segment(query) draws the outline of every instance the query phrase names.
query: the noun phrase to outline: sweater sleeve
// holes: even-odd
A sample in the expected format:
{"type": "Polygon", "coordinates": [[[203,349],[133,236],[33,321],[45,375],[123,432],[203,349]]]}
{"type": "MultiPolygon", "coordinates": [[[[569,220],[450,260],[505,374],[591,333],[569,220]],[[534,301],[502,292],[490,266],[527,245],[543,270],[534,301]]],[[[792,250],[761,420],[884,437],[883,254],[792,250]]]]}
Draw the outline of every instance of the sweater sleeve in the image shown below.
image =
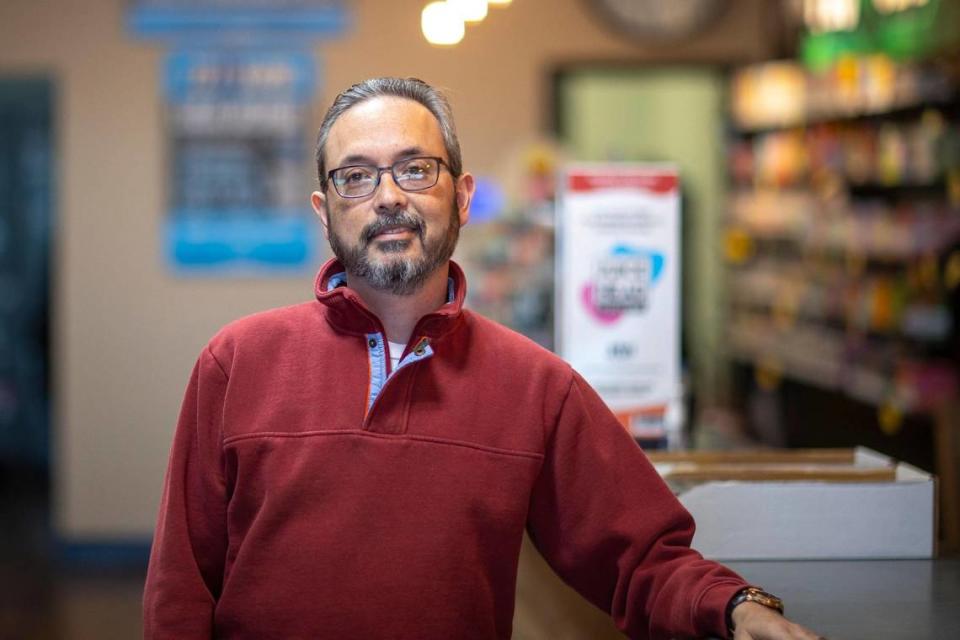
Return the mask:
{"type": "Polygon", "coordinates": [[[610,614],[618,628],[632,638],[726,637],[725,607],[735,592],[747,584],[737,574],[715,562],[706,560],[689,546],[694,532],[694,520],[671,492],[646,457],[595,392],[579,375],[575,374],[552,432],[548,432],[545,459],[531,497],[528,529],[534,543],[560,577],[598,607],[610,614]]]}
{"type": "Polygon", "coordinates": [[[175,638],[179,640],[208,639],[213,637],[213,611],[221,589],[227,544],[226,521],[227,493],[223,470],[221,423],[227,377],[208,347],[202,353],[193,370],[181,409],[170,454],[148,569],[143,600],[144,638],[148,640],[175,638]]]}

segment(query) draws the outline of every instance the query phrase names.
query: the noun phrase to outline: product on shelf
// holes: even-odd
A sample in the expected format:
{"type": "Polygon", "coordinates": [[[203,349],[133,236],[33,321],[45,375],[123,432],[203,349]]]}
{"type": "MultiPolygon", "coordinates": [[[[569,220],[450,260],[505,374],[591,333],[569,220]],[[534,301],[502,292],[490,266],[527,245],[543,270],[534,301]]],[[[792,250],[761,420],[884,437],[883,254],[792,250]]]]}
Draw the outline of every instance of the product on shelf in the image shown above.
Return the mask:
{"type": "Polygon", "coordinates": [[[772,384],[783,378],[834,391],[876,406],[878,426],[890,434],[898,429],[906,412],[931,411],[959,391],[960,343],[957,300],[960,278],[960,66],[899,64],[878,56],[844,60],[823,73],[814,74],[791,62],[751,66],[734,75],[731,110],[734,125],[728,150],[731,187],[723,247],[728,266],[728,350],[733,359],[753,364],[760,380],[772,384]]]}

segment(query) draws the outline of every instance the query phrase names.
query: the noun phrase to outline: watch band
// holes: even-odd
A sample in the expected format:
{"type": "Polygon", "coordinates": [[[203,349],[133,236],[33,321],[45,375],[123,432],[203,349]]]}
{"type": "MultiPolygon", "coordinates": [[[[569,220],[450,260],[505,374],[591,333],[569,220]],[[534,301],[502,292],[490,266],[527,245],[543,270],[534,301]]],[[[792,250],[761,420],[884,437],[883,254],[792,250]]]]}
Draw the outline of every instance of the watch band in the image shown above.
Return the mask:
{"type": "Polygon", "coordinates": [[[774,610],[782,615],[784,612],[784,605],[781,599],[755,586],[748,586],[736,592],[729,602],[726,609],[726,620],[729,637],[732,637],[735,630],[735,626],[732,618],[733,611],[735,607],[745,602],[753,602],[774,610]]]}

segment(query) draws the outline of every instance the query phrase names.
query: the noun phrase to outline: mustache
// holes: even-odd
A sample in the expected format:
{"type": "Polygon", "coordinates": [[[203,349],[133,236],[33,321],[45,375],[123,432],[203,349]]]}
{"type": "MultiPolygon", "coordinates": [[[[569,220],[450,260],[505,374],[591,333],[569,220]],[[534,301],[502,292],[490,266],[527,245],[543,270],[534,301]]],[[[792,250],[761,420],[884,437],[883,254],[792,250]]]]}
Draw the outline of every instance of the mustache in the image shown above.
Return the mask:
{"type": "Polygon", "coordinates": [[[415,232],[422,240],[425,223],[421,217],[404,211],[393,215],[380,217],[363,228],[361,235],[364,246],[368,245],[373,239],[377,235],[388,228],[397,227],[405,227],[415,232]]]}

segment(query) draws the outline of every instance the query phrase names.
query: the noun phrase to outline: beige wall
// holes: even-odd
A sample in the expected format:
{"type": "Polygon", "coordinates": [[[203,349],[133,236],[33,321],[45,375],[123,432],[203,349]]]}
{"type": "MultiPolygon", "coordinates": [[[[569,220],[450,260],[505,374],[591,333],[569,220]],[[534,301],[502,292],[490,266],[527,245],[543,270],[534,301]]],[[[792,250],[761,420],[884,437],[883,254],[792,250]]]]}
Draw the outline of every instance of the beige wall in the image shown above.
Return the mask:
{"type": "MultiPolygon", "coordinates": [[[[63,536],[78,541],[147,537],[151,532],[172,428],[189,371],[202,345],[220,326],[241,314],[310,298],[311,276],[262,279],[177,279],[163,266],[159,237],[164,208],[164,139],[158,79],[163,50],[159,45],[132,41],[123,29],[124,0],[5,0],[0,3],[0,75],[44,74],[56,79],[56,237],[54,297],[55,447],[56,526],[63,536]]],[[[765,57],[764,0],[739,0],[721,22],[696,41],[672,47],[639,47],[606,32],[588,13],[582,0],[515,0],[511,8],[494,10],[484,23],[469,28],[465,41],[454,49],[431,49],[419,33],[420,0],[357,0],[353,30],[346,37],[316,46],[322,77],[315,109],[317,121],[335,91],[363,77],[382,74],[416,75],[449,90],[457,115],[468,169],[495,174],[506,150],[542,131],[548,111],[549,71],[560,63],[595,60],[734,62],[765,57]]]]}
{"type": "Polygon", "coordinates": [[[363,77],[375,75],[416,75],[449,91],[457,117],[466,164],[481,172],[494,172],[504,149],[514,148],[518,140],[543,130],[549,109],[549,72],[559,64],[588,61],[702,61],[727,62],[766,57],[765,0],[737,0],[720,22],[695,41],[671,47],[638,46],[609,31],[587,10],[588,0],[515,0],[508,9],[492,9],[486,21],[468,28],[465,39],[453,49],[435,49],[425,43],[419,30],[419,11],[427,0],[362,0],[356,3],[356,28],[349,38],[318,47],[324,69],[324,86],[321,105],[326,105],[339,89],[363,77]]]}

